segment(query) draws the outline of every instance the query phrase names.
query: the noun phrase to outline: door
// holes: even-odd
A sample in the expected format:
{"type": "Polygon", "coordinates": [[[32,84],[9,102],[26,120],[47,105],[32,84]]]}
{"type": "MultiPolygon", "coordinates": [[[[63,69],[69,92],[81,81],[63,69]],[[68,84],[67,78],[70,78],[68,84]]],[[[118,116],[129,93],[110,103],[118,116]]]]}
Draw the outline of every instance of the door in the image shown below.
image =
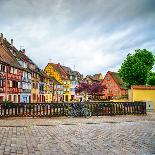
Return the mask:
{"type": "Polygon", "coordinates": [[[65,101],[69,102],[68,101],[68,95],[65,96],[65,101]]]}

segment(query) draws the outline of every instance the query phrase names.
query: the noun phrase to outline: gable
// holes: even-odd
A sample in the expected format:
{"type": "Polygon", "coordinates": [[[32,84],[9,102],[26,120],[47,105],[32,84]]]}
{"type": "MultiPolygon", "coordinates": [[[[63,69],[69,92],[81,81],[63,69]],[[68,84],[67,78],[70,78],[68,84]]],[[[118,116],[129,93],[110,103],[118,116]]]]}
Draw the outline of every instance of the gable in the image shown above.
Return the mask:
{"type": "Polygon", "coordinates": [[[57,73],[57,69],[56,71],[55,69],[51,64],[47,64],[47,65],[44,70],[47,75],[54,78],[60,83],[62,83],[62,80],[60,75],[58,71],[57,73]]]}

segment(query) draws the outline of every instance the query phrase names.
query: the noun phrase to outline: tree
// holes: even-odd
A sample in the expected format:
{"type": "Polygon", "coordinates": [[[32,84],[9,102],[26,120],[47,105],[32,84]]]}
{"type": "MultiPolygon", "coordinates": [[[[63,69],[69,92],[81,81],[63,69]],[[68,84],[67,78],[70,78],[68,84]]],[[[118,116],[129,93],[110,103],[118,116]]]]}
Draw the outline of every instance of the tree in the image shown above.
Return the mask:
{"type": "Polygon", "coordinates": [[[121,77],[125,83],[127,87],[130,87],[132,85],[142,85],[146,84],[147,80],[148,74],[153,67],[153,66],[155,62],[155,56],[151,53],[153,52],[148,51],[145,49],[142,50],[138,49],[140,50],[135,50],[135,53],[133,54],[128,54],[127,57],[122,64],[120,69],[119,72],[119,73],[121,77]]]}
{"type": "Polygon", "coordinates": [[[77,86],[76,86],[75,90],[76,94],[79,93],[79,94],[83,93],[85,100],[86,100],[87,93],[90,92],[90,88],[91,90],[90,85],[90,84],[82,82],[83,83],[81,83],[77,86]]]}
{"type": "Polygon", "coordinates": [[[105,86],[101,83],[94,83],[90,84],[86,83],[82,82],[84,83],[80,83],[75,89],[75,92],[78,93],[83,93],[84,95],[85,100],[86,100],[86,96],[89,94],[93,95],[92,96],[96,94],[100,94],[103,93],[106,88],[106,86],[105,86]]]}
{"type": "Polygon", "coordinates": [[[151,72],[148,74],[147,83],[149,85],[155,85],[155,72],[151,72]]]}

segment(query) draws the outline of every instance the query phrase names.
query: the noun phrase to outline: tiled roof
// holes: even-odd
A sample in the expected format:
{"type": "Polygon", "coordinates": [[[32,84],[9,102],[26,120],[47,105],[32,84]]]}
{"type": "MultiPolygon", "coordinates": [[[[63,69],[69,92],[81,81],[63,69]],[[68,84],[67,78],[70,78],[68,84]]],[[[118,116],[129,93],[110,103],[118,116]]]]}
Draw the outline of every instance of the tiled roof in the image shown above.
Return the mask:
{"type": "Polygon", "coordinates": [[[100,82],[101,81],[97,76],[95,77],[96,76],[87,75],[86,78],[88,78],[93,81],[100,82]]]}
{"type": "Polygon", "coordinates": [[[122,79],[119,74],[120,73],[114,72],[109,71],[110,75],[112,76],[114,80],[118,85],[121,89],[127,89],[122,79]]]}
{"type": "Polygon", "coordinates": [[[82,75],[77,71],[72,70],[70,67],[62,66],[61,66],[65,72],[69,75],[77,76],[79,80],[80,79],[82,78],[82,75]]]}
{"type": "Polygon", "coordinates": [[[155,90],[155,86],[143,85],[132,85],[131,87],[132,89],[136,89],[149,90],[155,90]]]}
{"type": "MultiPolygon", "coordinates": [[[[13,58],[13,59],[17,59],[15,58],[22,60],[31,64],[33,64],[37,67],[35,68],[37,69],[33,70],[29,68],[28,67],[26,71],[30,72],[34,72],[40,74],[40,70],[38,66],[25,54],[21,50],[19,51],[13,46],[5,39],[3,39],[3,44],[9,53],[13,58]],[[9,50],[12,49],[13,51],[13,53],[9,50]]],[[[25,68],[22,69],[25,70],[25,68]]]]}
{"type": "Polygon", "coordinates": [[[14,56],[23,60],[34,64],[34,62],[25,54],[20,50],[19,51],[13,46],[5,39],[4,38],[3,42],[6,47],[6,49],[7,47],[9,51],[11,48],[12,48],[15,54],[14,56]]]}
{"type": "Polygon", "coordinates": [[[59,73],[62,78],[62,79],[66,79],[67,81],[68,77],[68,76],[64,70],[62,69],[60,64],[48,63],[51,65],[52,65],[53,68],[59,73]]]}
{"type": "Polygon", "coordinates": [[[101,78],[99,77],[103,75],[101,73],[97,74],[96,74],[92,76],[96,79],[102,80],[103,79],[99,79],[101,78]]]}
{"type": "Polygon", "coordinates": [[[14,67],[21,68],[20,64],[18,62],[8,50],[7,52],[7,49],[2,45],[0,45],[0,57],[1,61],[9,65],[14,67]]]}
{"type": "Polygon", "coordinates": [[[65,66],[61,66],[67,74],[71,75],[72,73],[72,72],[71,68],[65,66]]]}

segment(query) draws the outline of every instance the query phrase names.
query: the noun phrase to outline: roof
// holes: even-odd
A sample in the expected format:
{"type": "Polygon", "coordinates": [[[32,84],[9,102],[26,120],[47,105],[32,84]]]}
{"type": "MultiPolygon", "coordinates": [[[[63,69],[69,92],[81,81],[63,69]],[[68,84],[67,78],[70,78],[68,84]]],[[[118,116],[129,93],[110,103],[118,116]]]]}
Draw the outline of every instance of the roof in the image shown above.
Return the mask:
{"type": "MultiPolygon", "coordinates": [[[[3,44],[5,48],[6,48],[8,52],[11,56],[12,58],[18,62],[17,59],[28,62],[29,63],[35,65],[35,70],[29,69],[31,68],[26,68],[26,71],[30,72],[34,72],[40,74],[40,70],[38,66],[22,51],[20,49],[19,51],[5,39],[3,39],[3,44]],[[10,51],[12,48],[13,52],[13,53],[10,51]]],[[[25,70],[25,68],[24,68],[19,64],[22,69],[25,70]]]]}
{"type": "Polygon", "coordinates": [[[93,75],[87,75],[86,78],[88,78],[93,81],[100,82],[101,82],[101,81],[98,76],[93,76],[95,75],[91,76],[93,75]]]}
{"type": "Polygon", "coordinates": [[[67,74],[63,69],[59,63],[58,64],[50,63],[49,62],[50,66],[51,64],[52,66],[60,75],[62,79],[68,79],[68,75],[67,74]]]}
{"type": "Polygon", "coordinates": [[[62,66],[61,66],[65,72],[69,75],[77,76],[78,79],[81,79],[82,77],[82,75],[77,71],[72,70],[70,67],[62,66]]]}
{"type": "Polygon", "coordinates": [[[93,76],[95,79],[103,80],[103,78],[101,79],[99,78],[104,76],[101,75],[103,74],[100,73],[98,74],[93,75],[93,76]]]}
{"type": "Polygon", "coordinates": [[[2,45],[0,45],[0,60],[5,63],[9,65],[17,68],[21,68],[20,64],[18,62],[8,50],[7,52],[7,49],[2,45]]]}
{"type": "Polygon", "coordinates": [[[65,66],[61,66],[67,74],[71,75],[73,71],[72,72],[71,68],[65,66]]]}
{"type": "Polygon", "coordinates": [[[119,74],[120,73],[114,72],[109,71],[109,73],[117,84],[121,89],[127,89],[127,88],[124,83],[122,79],[119,74]]]}
{"type": "Polygon", "coordinates": [[[14,53],[16,54],[14,56],[25,61],[30,62],[34,64],[34,63],[26,54],[25,55],[23,51],[19,50],[19,51],[13,46],[12,46],[5,38],[3,42],[7,49],[8,47],[9,51],[12,47],[14,53]]]}
{"type": "Polygon", "coordinates": [[[132,89],[145,90],[155,90],[155,86],[145,85],[132,85],[131,88],[132,89]]]}

